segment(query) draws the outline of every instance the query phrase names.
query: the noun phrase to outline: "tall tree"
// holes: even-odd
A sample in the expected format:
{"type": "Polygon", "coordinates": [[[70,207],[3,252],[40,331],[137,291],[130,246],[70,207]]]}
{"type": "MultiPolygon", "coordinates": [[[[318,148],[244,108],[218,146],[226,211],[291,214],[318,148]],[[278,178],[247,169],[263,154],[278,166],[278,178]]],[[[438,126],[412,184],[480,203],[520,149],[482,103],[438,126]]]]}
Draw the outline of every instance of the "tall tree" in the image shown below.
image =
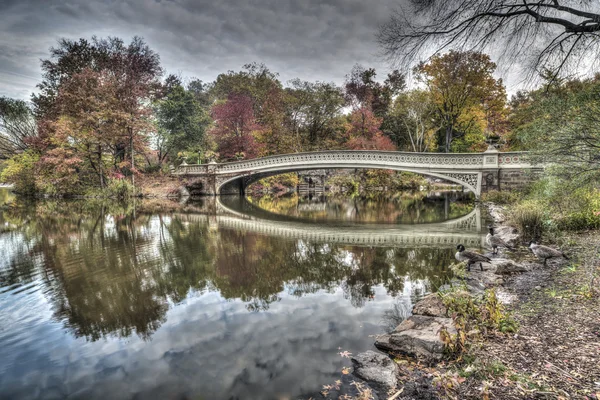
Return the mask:
{"type": "Polygon", "coordinates": [[[270,71],[266,65],[255,63],[243,65],[243,70],[238,72],[230,71],[219,75],[213,84],[210,91],[212,96],[219,100],[226,100],[231,94],[243,95],[251,99],[255,117],[261,122],[263,115],[263,108],[270,93],[277,88],[281,89],[281,84],[278,79],[278,74],[270,71]]]}
{"type": "Polygon", "coordinates": [[[379,43],[389,58],[406,67],[427,55],[434,54],[449,48],[476,50],[481,51],[503,49],[501,56],[512,65],[518,61],[528,63],[532,72],[546,66],[556,73],[567,67],[578,67],[585,63],[582,58],[596,59],[600,54],[600,42],[597,37],[600,30],[600,4],[594,0],[409,0],[407,5],[399,8],[381,29],[378,36],[379,43]]]}
{"type": "Polygon", "coordinates": [[[287,119],[289,128],[309,150],[316,149],[327,138],[333,137],[337,128],[337,121],[342,114],[345,102],[342,89],[331,83],[302,81],[298,78],[289,82],[289,86],[286,90],[289,95],[286,108],[288,117],[287,119]]]}
{"type": "Polygon", "coordinates": [[[550,89],[542,88],[520,96],[519,108],[511,122],[515,134],[525,149],[532,151],[531,157],[533,162],[552,164],[549,172],[575,185],[592,183],[597,187],[600,177],[600,116],[600,75],[592,79],[566,81],[559,85],[553,85],[550,89]]]}
{"type": "Polygon", "coordinates": [[[141,38],[136,37],[127,45],[119,38],[98,39],[94,37],[90,43],[82,39],[77,42],[64,39],[59,42],[59,47],[51,49],[51,58],[42,62],[44,80],[40,86],[40,94],[33,98],[37,113],[41,118],[40,128],[47,150],[63,147],[69,148],[74,143],[82,146],[74,146],[71,150],[88,152],[86,157],[98,175],[100,185],[104,186],[106,173],[103,163],[105,152],[111,159],[112,164],[125,172],[132,172],[132,181],[135,173],[134,154],[146,150],[147,134],[152,130],[148,120],[151,112],[150,104],[160,85],[159,79],[162,73],[158,54],[152,51],[141,38]],[[95,160],[89,155],[96,152],[95,160]]]}
{"type": "Polygon", "coordinates": [[[383,84],[375,80],[376,72],[373,68],[366,69],[359,65],[355,65],[350,74],[346,77],[345,88],[346,97],[348,104],[354,108],[369,107],[380,118],[384,117],[388,112],[394,96],[405,88],[405,77],[397,71],[391,72],[383,84]]]}
{"type": "MultiPolygon", "coordinates": [[[[402,141],[409,150],[416,152],[422,152],[426,151],[430,144],[430,137],[433,130],[432,121],[435,110],[430,94],[424,90],[416,89],[402,94],[395,100],[392,116],[402,125],[400,132],[404,132],[405,136],[402,141]]],[[[396,140],[399,142],[400,138],[396,140]]]]}
{"type": "Polygon", "coordinates": [[[37,136],[37,127],[35,118],[29,106],[26,102],[5,97],[0,97],[0,159],[7,159],[28,149],[37,136]]]}
{"type": "Polygon", "coordinates": [[[256,132],[262,128],[257,122],[254,115],[252,99],[248,96],[231,94],[226,102],[214,105],[212,108],[212,116],[216,124],[210,132],[217,143],[219,152],[221,157],[226,160],[230,160],[240,158],[256,158],[260,152],[260,147],[256,141],[255,136],[256,132]]]}
{"type": "Polygon", "coordinates": [[[381,125],[381,119],[376,117],[372,111],[367,107],[362,107],[352,112],[349,118],[349,122],[346,134],[348,139],[346,147],[353,150],[395,150],[395,146],[389,138],[383,134],[379,128],[381,125]]]}
{"type": "Polygon", "coordinates": [[[450,152],[453,139],[464,136],[481,115],[473,111],[484,110],[491,113],[494,109],[503,108],[505,100],[505,92],[501,80],[496,80],[493,76],[496,66],[487,55],[476,52],[463,52],[451,51],[443,55],[434,56],[428,63],[421,63],[415,70],[417,76],[427,87],[432,97],[432,101],[435,107],[435,113],[440,129],[440,143],[444,151],[450,152]]]}
{"type": "Polygon", "coordinates": [[[157,156],[159,165],[163,163],[168,156],[174,159],[178,152],[188,150],[200,151],[204,147],[205,133],[210,122],[208,114],[196,97],[195,93],[179,84],[169,89],[165,97],[155,103],[155,112],[157,120],[157,131],[155,137],[155,147],[158,152],[157,156]]]}

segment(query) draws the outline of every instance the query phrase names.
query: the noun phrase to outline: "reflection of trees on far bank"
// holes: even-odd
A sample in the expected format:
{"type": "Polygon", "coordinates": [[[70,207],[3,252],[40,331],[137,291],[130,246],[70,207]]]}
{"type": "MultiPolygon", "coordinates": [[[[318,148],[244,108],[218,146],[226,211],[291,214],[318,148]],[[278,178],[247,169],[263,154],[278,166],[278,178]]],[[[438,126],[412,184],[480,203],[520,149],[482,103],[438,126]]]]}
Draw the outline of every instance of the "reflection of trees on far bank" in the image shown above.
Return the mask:
{"type": "Polygon", "coordinates": [[[317,196],[307,195],[300,196],[296,193],[280,196],[269,195],[258,198],[247,197],[247,201],[266,211],[306,220],[319,221],[350,221],[370,223],[391,223],[400,224],[431,223],[440,222],[461,217],[472,211],[473,206],[470,194],[455,192],[428,193],[424,192],[399,192],[391,195],[378,193],[361,195],[351,197],[343,195],[321,195],[317,196]]]}
{"type": "Polygon", "coordinates": [[[284,294],[298,297],[321,291],[332,292],[339,287],[352,305],[359,308],[372,298],[374,286],[381,285],[392,295],[402,293],[405,281],[423,280],[435,287],[443,283],[448,273],[439,267],[446,265],[453,255],[451,250],[430,248],[406,249],[331,245],[252,234],[187,220],[176,215],[139,213],[132,205],[105,202],[61,201],[46,201],[3,207],[0,218],[19,228],[0,234],[0,239],[9,251],[0,269],[0,288],[7,288],[40,280],[57,320],[62,321],[75,335],[94,340],[111,335],[125,337],[134,333],[147,339],[165,320],[169,304],[181,302],[192,292],[217,291],[226,299],[241,299],[250,311],[264,311],[284,294]]]}

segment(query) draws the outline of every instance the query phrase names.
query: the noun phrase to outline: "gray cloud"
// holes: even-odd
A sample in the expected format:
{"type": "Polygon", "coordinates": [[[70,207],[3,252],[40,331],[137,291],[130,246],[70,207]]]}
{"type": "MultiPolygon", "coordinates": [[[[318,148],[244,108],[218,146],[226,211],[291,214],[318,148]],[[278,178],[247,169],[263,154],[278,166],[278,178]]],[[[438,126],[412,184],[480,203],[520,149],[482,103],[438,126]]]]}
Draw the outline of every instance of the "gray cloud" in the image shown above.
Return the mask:
{"type": "Polygon", "coordinates": [[[257,1],[133,0],[128,1],[100,0],[33,0],[11,1],[3,0],[0,5],[0,95],[27,98],[40,77],[39,59],[47,56],[49,47],[62,37],[72,38],[113,35],[129,40],[134,35],[143,36],[151,47],[158,52],[167,71],[211,81],[220,73],[229,70],[239,70],[243,64],[254,61],[266,63],[273,71],[279,72],[282,82],[297,77],[304,79],[341,82],[355,63],[376,67],[382,77],[388,70],[387,64],[377,57],[375,34],[379,25],[386,21],[397,0],[366,1],[362,0],[261,0],[257,1]]]}

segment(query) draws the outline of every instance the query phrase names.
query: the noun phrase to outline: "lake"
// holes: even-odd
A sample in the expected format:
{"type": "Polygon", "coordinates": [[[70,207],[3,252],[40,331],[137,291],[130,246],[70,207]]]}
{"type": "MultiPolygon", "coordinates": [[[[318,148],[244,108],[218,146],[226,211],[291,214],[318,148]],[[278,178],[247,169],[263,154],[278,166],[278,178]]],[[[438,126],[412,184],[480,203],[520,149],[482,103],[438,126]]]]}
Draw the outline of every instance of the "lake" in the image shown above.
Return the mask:
{"type": "Polygon", "coordinates": [[[482,244],[484,224],[471,199],[459,192],[411,193],[349,197],[313,197],[283,196],[206,198],[185,203],[151,200],[124,203],[96,200],[49,200],[30,202],[13,197],[6,188],[0,192],[0,399],[64,399],[292,399],[309,397],[340,377],[343,369],[352,365],[344,352],[357,353],[373,348],[374,336],[389,331],[410,313],[414,301],[448,281],[456,245],[459,241],[474,249],[482,244]]]}

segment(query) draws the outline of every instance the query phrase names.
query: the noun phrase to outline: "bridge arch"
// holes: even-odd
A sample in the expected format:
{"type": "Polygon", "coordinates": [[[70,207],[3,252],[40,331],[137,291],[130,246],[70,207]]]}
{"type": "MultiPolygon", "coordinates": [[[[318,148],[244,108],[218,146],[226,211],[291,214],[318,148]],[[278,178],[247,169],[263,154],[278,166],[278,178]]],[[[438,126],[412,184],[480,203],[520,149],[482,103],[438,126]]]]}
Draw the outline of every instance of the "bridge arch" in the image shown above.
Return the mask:
{"type": "Polygon", "coordinates": [[[289,166],[265,168],[250,175],[233,176],[219,180],[216,186],[216,194],[220,194],[223,188],[234,183],[236,188],[242,193],[247,186],[261,179],[286,173],[325,169],[364,169],[391,170],[403,172],[409,172],[441,179],[463,186],[466,190],[474,193],[476,197],[479,197],[481,186],[481,173],[474,173],[478,175],[474,180],[474,184],[464,179],[463,175],[454,176],[439,172],[435,172],[413,168],[401,167],[393,165],[382,165],[378,164],[370,165],[361,165],[353,168],[346,165],[333,165],[329,164],[318,164],[305,167],[289,166]]]}

